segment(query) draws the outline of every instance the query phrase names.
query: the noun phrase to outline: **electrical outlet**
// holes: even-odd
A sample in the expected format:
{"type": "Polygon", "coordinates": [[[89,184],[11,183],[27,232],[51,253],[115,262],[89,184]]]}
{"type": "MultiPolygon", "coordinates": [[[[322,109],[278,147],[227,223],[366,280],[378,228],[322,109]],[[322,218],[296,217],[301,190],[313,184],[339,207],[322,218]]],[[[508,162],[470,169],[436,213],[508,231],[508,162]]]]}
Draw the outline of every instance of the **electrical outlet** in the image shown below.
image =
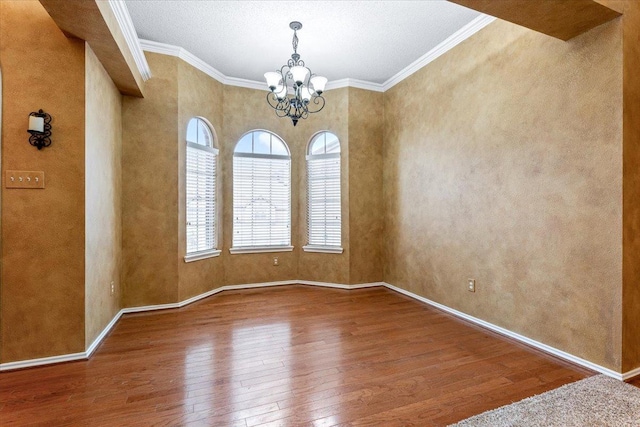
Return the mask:
{"type": "Polygon", "coordinates": [[[112,280],[110,284],[110,295],[113,296],[115,292],[115,284],[112,280]]]}
{"type": "Polygon", "coordinates": [[[274,266],[278,266],[279,265],[279,261],[278,257],[274,257],[273,260],[273,264],[274,266]]]}
{"type": "Polygon", "coordinates": [[[475,279],[468,279],[468,291],[471,292],[475,292],[475,279]]]}

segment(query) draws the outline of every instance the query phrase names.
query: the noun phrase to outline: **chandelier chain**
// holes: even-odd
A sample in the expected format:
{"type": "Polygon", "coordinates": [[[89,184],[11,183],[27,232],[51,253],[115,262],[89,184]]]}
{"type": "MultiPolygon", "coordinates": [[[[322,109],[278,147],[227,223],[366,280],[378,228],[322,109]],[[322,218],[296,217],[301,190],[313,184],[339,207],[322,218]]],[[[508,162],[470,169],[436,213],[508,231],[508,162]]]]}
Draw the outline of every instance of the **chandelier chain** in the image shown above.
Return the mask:
{"type": "Polygon", "coordinates": [[[299,39],[298,41],[297,32],[298,31],[294,30],[293,40],[292,41],[292,45],[294,50],[294,54],[297,54],[297,50],[299,39]]]}

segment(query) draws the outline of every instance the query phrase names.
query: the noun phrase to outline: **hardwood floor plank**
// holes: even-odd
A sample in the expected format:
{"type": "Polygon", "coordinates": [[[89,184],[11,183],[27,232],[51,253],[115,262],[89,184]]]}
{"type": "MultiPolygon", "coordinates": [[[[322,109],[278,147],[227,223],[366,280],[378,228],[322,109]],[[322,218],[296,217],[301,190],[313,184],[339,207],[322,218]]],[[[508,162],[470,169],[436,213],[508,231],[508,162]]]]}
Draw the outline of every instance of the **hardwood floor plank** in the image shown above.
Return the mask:
{"type": "Polygon", "coordinates": [[[3,426],[52,425],[146,426],[150,425],[237,426],[404,426],[445,425],[487,410],[587,377],[593,373],[453,317],[382,287],[349,291],[301,286],[282,287],[223,292],[180,309],[124,315],[90,360],[9,372],[0,375],[0,418],[3,426]]]}

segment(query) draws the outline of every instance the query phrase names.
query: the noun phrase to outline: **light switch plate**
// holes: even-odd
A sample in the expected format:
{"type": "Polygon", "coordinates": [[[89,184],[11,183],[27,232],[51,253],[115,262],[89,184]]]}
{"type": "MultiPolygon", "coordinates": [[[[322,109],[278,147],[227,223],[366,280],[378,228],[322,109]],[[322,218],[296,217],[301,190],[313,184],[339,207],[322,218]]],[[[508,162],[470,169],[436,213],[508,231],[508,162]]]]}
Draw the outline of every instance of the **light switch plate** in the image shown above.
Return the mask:
{"type": "Polygon", "coordinates": [[[7,170],[5,176],[5,188],[28,189],[45,189],[44,175],[44,171],[23,171],[7,170]]]}

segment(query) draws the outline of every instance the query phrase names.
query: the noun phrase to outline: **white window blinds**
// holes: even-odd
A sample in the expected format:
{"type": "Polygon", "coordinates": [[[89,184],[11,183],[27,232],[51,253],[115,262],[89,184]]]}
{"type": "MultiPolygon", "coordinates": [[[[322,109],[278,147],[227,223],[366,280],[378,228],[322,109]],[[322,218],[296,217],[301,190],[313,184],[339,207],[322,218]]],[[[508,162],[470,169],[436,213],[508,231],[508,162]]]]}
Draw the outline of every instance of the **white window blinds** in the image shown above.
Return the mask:
{"type": "Polygon", "coordinates": [[[215,249],[217,245],[216,226],[216,200],[217,150],[213,146],[213,139],[211,131],[203,120],[194,117],[189,123],[187,130],[186,167],[186,253],[191,254],[215,249]]]}
{"type": "Polygon", "coordinates": [[[307,158],[308,203],[307,208],[308,230],[308,245],[312,247],[341,247],[341,186],[340,163],[340,147],[338,139],[334,134],[327,132],[321,132],[310,141],[307,158]]]}
{"type": "Polygon", "coordinates": [[[287,146],[278,136],[265,131],[254,131],[245,135],[238,143],[234,152],[233,167],[233,248],[259,248],[288,247],[291,243],[291,160],[287,146]]]}

